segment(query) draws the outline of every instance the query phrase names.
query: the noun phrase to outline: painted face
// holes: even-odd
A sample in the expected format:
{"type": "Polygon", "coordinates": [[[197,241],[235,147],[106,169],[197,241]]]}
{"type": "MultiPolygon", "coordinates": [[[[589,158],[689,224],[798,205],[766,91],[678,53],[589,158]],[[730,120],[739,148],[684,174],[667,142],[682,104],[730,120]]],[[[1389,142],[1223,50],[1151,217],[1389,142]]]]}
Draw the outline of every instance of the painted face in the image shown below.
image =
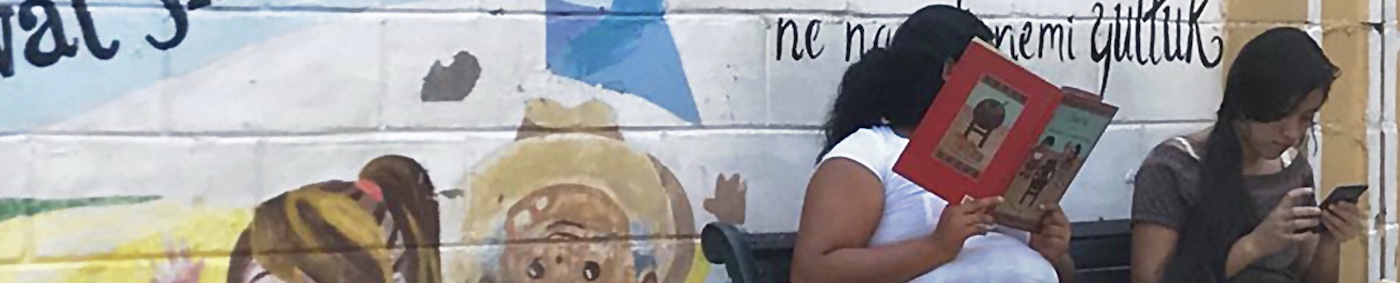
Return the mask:
{"type": "Polygon", "coordinates": [[[1287,149],[1299,146],[1308,131],[1314,124],[1314,119],[1322,104],[1325,97],[1321,89],[1310,92],[1290,113],[1278,121],[1267,122],[1245,121],[1239,123],[1240,134],[1245,148],[1257,156],[1271,160],[1279,158],[1287,149]]]}
{"type": "Polygon", "coordinates": [[[630,243],[614,238],[628,235],[629,223],[627,216],[611,197],[596,188],[580,185],[557,185],[535,191],[524,197],[509,209],[505,225],[505,229],[508,242],[501,257],[499,278],[504,282],[637,282],[635,266],[630,243]],[[600,241],[599,238],[613,238],[600,241]]]}

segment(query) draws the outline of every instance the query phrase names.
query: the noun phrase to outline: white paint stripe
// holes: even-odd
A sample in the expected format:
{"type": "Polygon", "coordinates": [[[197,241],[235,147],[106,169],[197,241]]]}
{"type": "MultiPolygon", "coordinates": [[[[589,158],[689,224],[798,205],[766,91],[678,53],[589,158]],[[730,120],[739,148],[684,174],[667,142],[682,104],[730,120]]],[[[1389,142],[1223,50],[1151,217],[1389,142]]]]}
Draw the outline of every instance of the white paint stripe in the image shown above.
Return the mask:
{"type": "MultiPolygon", "coordinates": [[[[1400,236],[1396,234],[1396,210],[1400,208],[1394,207],[1397,202],[1397,196],[1400,192],[1397,188],[1397,181],[1396,170],[1400,170],[1397,163],[1397,156],[1400,156],[1397,135],[1396,109],[1397,82],[1395,81],[1397,69],[1396,60],[1396,51],[1400,49],[1400,42],[1396,41],[1396,26],[1390,22],[1385,30],[1386,35],[1372,35],[1381,37],[1381,51],[1377,59],[1372,62],[1380,62],[1381,69],[1380,92],[1386,103],[1382,105],[1384,112],[1382,123],[1382,129],[1386,136],[1386,146],[1387,152],[1384,165],[1388,170],[1384,172],[1386,184],[1380,192],[1384,194],[1380,208],[1385,210],[1385,227],[1381,232],[1384,240],[1379,261],[1384,263],[1382,278],[1391,279],[1400,278],[1397,274],[1397,267],[1400,263],[1394,262],[1396,258],[1397,240],[1400,236]]],[[[1383,14],[1390,15],[1395,7],[1396,0],[1387,0],[1383,14]]]]}
{"type": "Polygon", "coordinates": [[[1321,163],[1323,159],[1324,145],[1325,139],[1322,133],[1321,126],[1314,126],[1312,130],[1312,134],[1315,140],[1315,144],[1308,146],[1317,146],[1308,150],[1309,163],[1313,165],[1314,184],[1322,184],[1322,168],[1321,163]]]}
{"type": "Polygon", "coordinates": [[[1318,42],[1319,45],[1323,44],[1322,41],[1324,37],[1322,30],[1322,26],[1319,24],[1308,24],[1305,28],[1305,30],[1314,40],[1318,42]]]}
{"type": "MultiPolygon", "coordinates": [[[[1388,133],[1386,125],[1392,125],[1394,115],[1390,115],[1388,104],[1395,104],[1386,94],[1382,63],[1366,64],[1366,75],[1372,83],[1366,86],[1366,157],[1368,181],[1374,189],[1367,200],[1375,209],[1371,209],[1371,220],[1375,220],[1380,214],[1380,207],[1385,206],[1382,192],[1393,186],[1393,157],[1390,151],[1394,151],[1394,144],[1390,142],[1394,133],[1392,129],[1388,133]]],[[[1385,269],[1389,269],[1385,256],[1386,236],[1383,232],[1383,221],[1366,221],[1372,240],[1368,242],[1368,271],[1368,280],[1375,282],[1387,274],[1385,269]]],[[[1381,62],[1385,52],[1383,43],[1386,38],[1377,32],[1367,31],[1366,36],[1366,62],[1381,62]]],[[[1379,0],[1372,0],[1373,4],[1379,0]]]]}
{"type": "Polygon", "coordinates": [[[1386,2],[1393,1],[1395,0],[1370,0],[1368,4],[1369,11],[1368,20],[1370,22],[1382,22],[1385,18],[1385,7],[1387,6],[1386,2]]]}
{"type": "Polygon", "coordinates": [[[1389,23],[1393,21],[1397,18],[1396,12],[1397,6],[1397,0],[1388,0],[1383,2],[1383,6],[1384,6],[1381,12],[1386,22],[1389,23]]]}
{"type": "MultiPolygon", "coordinates": [[[[1372,208],[1378,208],[1381,204],[1379,191],[1384,190],[1389,184],[1382,181],[1392,175],[1385,172],[1387,151],[1381,148],[1388,143],[1382,140],[1382,130],[1377,127],[1367,127],[1367,160],[1368,164],[1367,183],[1372,184],[1372,191],[1367,200],[1372,208]]],[[[1368,258],[1367,262],[1368,282],[1378,281],[1382,276],[1383,260],[1381,256],[1384,244],[1384,233],[1379,231],[1385,225],[1379,225],[1374,221],[1367,221],[1367,234],[1370,239],[1368,243],[1368,258]]],[[[1371,209],[1368,219],[1374,219],[1381,211],[1377,209],[1371,209]]]]}
{"type": "Polygon", "coordinates": [[[1307,23],[1320,23],[1321,21],[1322,10],[1321,7],[1322,0],[1308,0],[1308,14],[1307,23]]]}
{"type": "MultiPolygon", "coordinates": [[[[1384,126],[1382,130],[1385,135],[1385,153],[1383,166],[1388,169],[1382,173],[1385,186],[1378,188],[1383,195],[1380,206],[1372,206],[1376,208],[1385,208],[1384,227],[1377,227],[1384,242],[1370,245],[1381,250],[1374,257],[1382,264],[1381,269],[1382,275],[1371,279],[1400,278],[1396,273],[1397,263],[1395,262],[1396,256],[1397,239],[1400,235],[1396,235],[1394,229],[1396,218],[1393,206],[1396,202],[1396,187],[1397,177],[1395,173],[1397,168],[1397,134],[1395,121],[1388,121],[1384,126]]],[[[1393,115],[1394,107],[1388,109],[1393,115]]],[[[1393,80],[1387,80],[1393,87],[1393,80]]]]}

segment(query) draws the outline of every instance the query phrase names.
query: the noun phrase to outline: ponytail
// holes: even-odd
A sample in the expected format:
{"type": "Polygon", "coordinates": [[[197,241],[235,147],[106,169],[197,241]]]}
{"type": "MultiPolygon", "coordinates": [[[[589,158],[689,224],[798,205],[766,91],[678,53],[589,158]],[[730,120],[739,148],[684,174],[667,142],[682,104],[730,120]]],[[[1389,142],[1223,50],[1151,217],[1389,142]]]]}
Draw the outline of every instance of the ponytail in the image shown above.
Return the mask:
{"type": "Polygon", "coordinates": [[[861,128],[882,124],[881,103],[878,96],[882,94],[881,86],[886,85],[885,81],[890,51],[878,47],[868,51],[863,55],[861,60],[850,66],[845,72],[839,87],[837,97],[828,118],[823,127],[825,138],[825,144],[819,158],[827,154],[841,141],[861,128]]]}
{"type": "Polygon", "coordinates": [[[1198,197],[1199,202],[1187,217],[1179,235],[1177,251],[1165,270],[1162,282],[1228,282],[1224,269],[1228,259],[1228,254],[1235,241],[1246,235],[1261,221],[1253,209],[1252,200],[1243,189],[1242,144],[1234,124],[1239,115],[1222,110],[1218,119],[1209,135],[1199,174],[1202,187],[1201,194],[1210,194],[1198,197]]]}
{"type": "MultiPolygon", "coordinates": [[[[397,271],[404,275],[406,282],[431,283],[441,282],[440,274],[439,237],[438,203],[432,197],[431,181],[425,181],[428,187],[410,185],[393,187],[384,191],[384,203],[389,215],[393,220],[394,225],[393,230],[400,234],[391,236],[390,242],[396,242],[402,245],[405,266],[394,266],[397,271]]],[[[414,168],[420,172],[426,177],[426,172],[418,168],[414,168]]]]}

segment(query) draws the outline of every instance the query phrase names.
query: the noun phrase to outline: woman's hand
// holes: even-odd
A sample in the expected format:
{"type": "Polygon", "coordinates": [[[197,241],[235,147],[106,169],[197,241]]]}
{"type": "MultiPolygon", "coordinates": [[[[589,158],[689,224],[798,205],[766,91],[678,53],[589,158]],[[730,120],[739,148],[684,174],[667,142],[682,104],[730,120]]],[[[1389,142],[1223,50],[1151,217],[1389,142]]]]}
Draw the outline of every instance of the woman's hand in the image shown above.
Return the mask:
{"type": "Polygon", "coordinates": [[[1055,262],[1063,259],[1067,256],[1069,249],[1069,243],[1072,233],[1070,223],[1063,211],[1058,205],[1050,204],[1039,207],[1044,213],[1039,223],[1040,232],[1032,234],[1030,241],[1030,247],[1037,251],[1048,261],[1055,262]]]}
{"type": "MultiPolygon", "coordinates": [[[[997,205],[1003,202],[1003,197],[995,197],[976,200],[972,202],[959,205],[950,205],[946,207],[940,217],[938,224],[930,238],[938,248],[953,251],[960,251],[966,239],[974,235],[986,234],[994,223],[994,218],[988,213],[997,205]]],[[[957,253],[948,253],[954,255],[957,253]]]]}
{"type": "Polygon", "coordinates": [[[1302,198],[1312,196],[1313,188],[1299,188],[1287,193],[1280,202],[1258,226],[1249,234],[1239,240],[1252,252],[1258,256],[1270,255],[1291,246],[1309,239],[1314,234],[1310,232],[1297,233],[1300,229],[1311,228],[1319,224],[1318,218],[1321,214],[1321,209],[1313,206],[1298,206],[1302,198]]]}
{"type": "Polygon", "coordinates": [[[1327,228],[1327,232],[1323,234],[1320,241],[1329,244],[1337,244],[1348,241],[1360,236],[1365,230],[1365,215],[1356,203],[1348,202],[1337,202],[1328,206],[1322,217],[1322,224],[1327,228]]]}

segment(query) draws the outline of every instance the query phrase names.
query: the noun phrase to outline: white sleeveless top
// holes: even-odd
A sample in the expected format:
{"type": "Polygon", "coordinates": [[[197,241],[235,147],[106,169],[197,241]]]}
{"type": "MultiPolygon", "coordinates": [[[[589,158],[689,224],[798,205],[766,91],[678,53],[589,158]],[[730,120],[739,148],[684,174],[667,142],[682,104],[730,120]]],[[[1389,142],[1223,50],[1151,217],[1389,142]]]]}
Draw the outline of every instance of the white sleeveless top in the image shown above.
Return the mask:
{"type": "MultiPolygon", "coordinates": [[[[884,187],[884,209],[880,222],[869,242],[869,246],[882,246],[931,235],[947,202],[894,172],[893,168],[898,157],[908,144],[908,140],[894,133],[889,127],[880,126],[872,128],[859,130],[841,141],[823,158],[823,162],[835,158],[846,158],[863,165],[880,180],[884,187]]],[[[952,282],[1058,282],[1058,276],[1053,266],[1038,253],[1028,246],[1029,232],[1000,227],[984,236],[974,236],[967,240],[955,260],[911,281],[921,283],[952,282]]]]}

